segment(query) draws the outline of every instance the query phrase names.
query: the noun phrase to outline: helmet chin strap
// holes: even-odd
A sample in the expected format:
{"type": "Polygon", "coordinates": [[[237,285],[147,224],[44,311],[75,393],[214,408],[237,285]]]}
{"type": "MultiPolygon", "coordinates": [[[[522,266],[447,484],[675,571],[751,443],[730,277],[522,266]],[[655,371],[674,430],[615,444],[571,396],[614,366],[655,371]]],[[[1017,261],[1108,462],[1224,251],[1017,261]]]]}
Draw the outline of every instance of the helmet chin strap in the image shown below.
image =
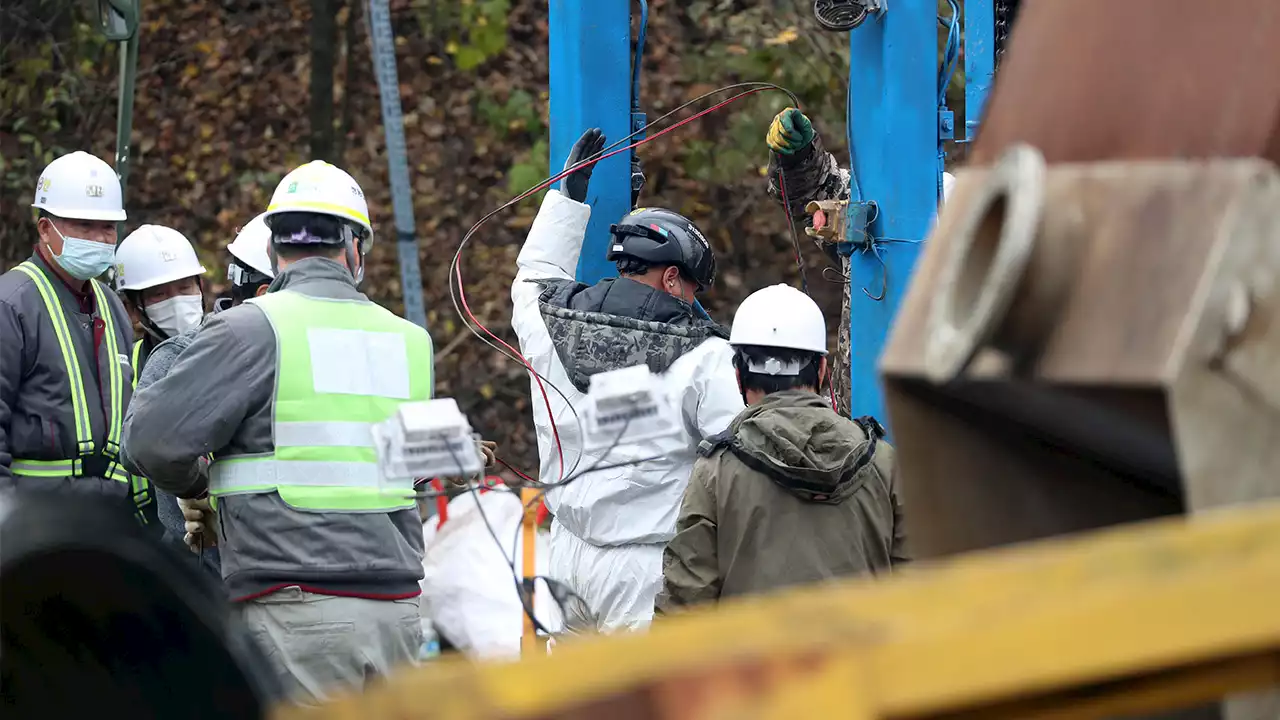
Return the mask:
{"type": "Polygon", "coordinates": [[[170,337],[166,333],[155,325],[147,314],[144,304],[142,303],[140,294],[135,294],[131,293],[130,303],[138,313],[139,317],[139,324],[146,333],[154,339],[157,343],[162,342],[170,337]]]}

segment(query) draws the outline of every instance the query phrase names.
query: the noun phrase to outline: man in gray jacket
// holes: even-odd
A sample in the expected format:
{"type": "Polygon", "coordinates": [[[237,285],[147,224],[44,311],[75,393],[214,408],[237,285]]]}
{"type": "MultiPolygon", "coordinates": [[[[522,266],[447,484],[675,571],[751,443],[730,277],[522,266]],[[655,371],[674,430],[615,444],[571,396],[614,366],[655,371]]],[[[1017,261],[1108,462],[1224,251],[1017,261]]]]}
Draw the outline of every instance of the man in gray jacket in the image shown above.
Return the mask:
{"type": "MultiPolygon", "coordinates": [[[[227,276],[230,286],[228,297],[219,299],[214,308],[214,313],[239,305],[249,299],[263,295],[275,276],[267,256],[271,233],[259,215],[240,231],[227,248],[230,257],[227,276]]],[[[152,350],[136,382],[135,392],[145,389],[167,375],[178,358],[194,340],[203,323],[177,336],[166,339],[152,350]]],[[[166,540],[173,542],[184,542],[188,535],[184,515],[176,496],[159,488],[154,488],[159,521],[163,527],[166,540]]],[[[203,565],[216,575],[220,575],[219,550],[215,547],[205,547],[206,538],[196,537],[192,549],[200,554],[203,565]]],[[[132,465],[126,456],[125,464],[132,465]]]]}
{"type": "Polygon", "coordinates": [[[39,239],[31,258],[0,276],[0,489],[61,490],[99,495],[106,506],[138,511],[144,520],[155,509],[144,481],[125,472],[119,458],[121,422],[131,394],[132,373],[128,356],[134,338],[129,317],[117,296],[96,279],[110,267],[116,244],[116,222],[125,220],[120,185],[110,165],[86,152],[74,152],[51,161],[37,181],[33,205],[38,215],[35,226],[39,239]]]}
{"type": "Polygon", "coordinates": [[[363,193],[349,174],[318,160],[288,174],[277,189],[268,212],[276,276],[267,295],[213,315],[164,377],[139,393],[123,434],[131,461],[162,488],[183,498],[214,497],[223,578],[231,599],[242,604],[246,622],[275,665],[280,678],[299,702],[324,700],[334,689],[362,689],[367,681],[401,664],[413,663],[421,643],[419,604],[423,536],[413,497],[382,491],[370,426],[392,415],[400,402],[431,398],[431,342],[425,331],[371,303],[356,287],[372,235],[363,193]],[[164,438],[162,443],[133,442],[148,437],[164,438]]]}

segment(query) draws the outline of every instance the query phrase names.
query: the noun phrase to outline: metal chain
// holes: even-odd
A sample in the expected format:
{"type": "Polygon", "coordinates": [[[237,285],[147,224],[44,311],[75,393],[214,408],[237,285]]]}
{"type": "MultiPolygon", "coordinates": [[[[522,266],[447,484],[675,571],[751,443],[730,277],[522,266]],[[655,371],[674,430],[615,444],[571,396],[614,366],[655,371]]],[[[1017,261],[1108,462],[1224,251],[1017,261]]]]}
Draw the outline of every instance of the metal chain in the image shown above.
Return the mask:
{"type": "Polygon", "coordinates": [[[999,67],[1002,57],[1006,49],[1008,40],[1020,6],[1020,0],[997,0],[994,4],[995,28],[995,66],[999,67]]]}

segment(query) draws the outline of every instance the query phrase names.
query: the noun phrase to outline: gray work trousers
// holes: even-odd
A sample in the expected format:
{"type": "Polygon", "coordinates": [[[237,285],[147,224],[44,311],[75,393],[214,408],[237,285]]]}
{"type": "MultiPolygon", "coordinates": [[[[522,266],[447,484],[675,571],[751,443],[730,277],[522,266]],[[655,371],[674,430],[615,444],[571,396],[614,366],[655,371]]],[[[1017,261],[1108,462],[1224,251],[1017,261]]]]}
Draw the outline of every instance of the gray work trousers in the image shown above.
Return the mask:
{"type": "Polygon", "coordinates": [[[369,683],[401,666],[416,665],[422,638],[418,598],[386,601],[312,594],[292,586],[260,598],[242,603],[245,622],[273,666],[288,696],[300,704],[322,703],[335,694],[349,691],[360,692],[369,683]]]}

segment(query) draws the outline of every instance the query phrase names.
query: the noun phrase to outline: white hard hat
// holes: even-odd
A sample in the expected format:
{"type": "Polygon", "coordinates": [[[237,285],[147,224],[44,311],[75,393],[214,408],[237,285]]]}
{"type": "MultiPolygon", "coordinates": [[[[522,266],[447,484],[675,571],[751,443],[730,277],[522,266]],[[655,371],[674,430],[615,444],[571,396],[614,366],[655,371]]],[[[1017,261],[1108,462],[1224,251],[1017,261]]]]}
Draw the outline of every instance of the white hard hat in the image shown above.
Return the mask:
{"type": "Polygon", "coordinates": [[[142,290],[180,279],[202,275],[206,271],[200,262],[191,243],[178,230],[158,225],[143,225],[132,232],[117,246],[115,256],[115,282],[117,290],[142,290]]]}
{"type": "Polygon", "coordinates": [[[260,273],[273,278],[274,276],[268,252],[268,247],[271,240],[271,231],[264,222],[265,213],[257,216],[241,229],[233,241],[226,248],[237,260],[260,273]]]}
{"type": "Polygon", "coordinates": [[[827,354],[827,334],[824,317],[819,307],[808,295],[788,285],[778,284],[756,291],[743,300],[735,314],[729,342],[733,345],[747,345],[791,349],[827,354]]]}
{"type": "Polygon", "coordinates": [[[373,236],[365,196],[357,182],[346,172],[324,161],[314,160],[295,169],[284,177],[275,190],[264,218],[287,212],[307,212],[325,214],[348,220],[363,228],[367,236],[373,236]]]}
{"type": "Polygon", "coordinates": [[[32,207],[61,218],[101,221],[122,221],[127,218],[122,203],[122,193],[118,177],[109,164],[99,158],[82,151],[76,151],[53,160],[42,172],[37,183],[32,207]]]}

